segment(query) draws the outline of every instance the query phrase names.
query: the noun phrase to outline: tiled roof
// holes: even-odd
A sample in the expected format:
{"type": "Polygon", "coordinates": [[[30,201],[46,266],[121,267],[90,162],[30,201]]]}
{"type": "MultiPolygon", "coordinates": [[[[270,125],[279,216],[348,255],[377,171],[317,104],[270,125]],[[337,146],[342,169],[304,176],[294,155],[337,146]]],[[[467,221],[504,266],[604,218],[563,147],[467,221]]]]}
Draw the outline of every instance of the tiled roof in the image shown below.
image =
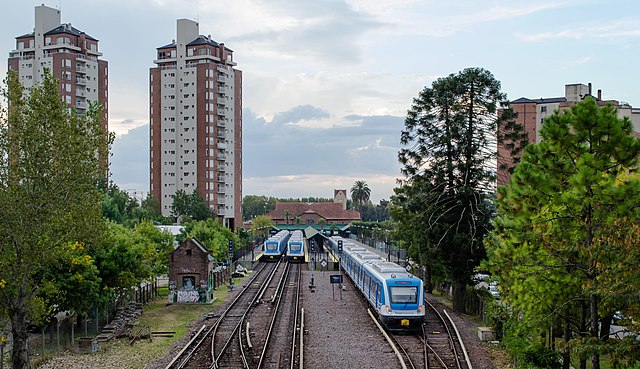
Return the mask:
{"type": "Polygon", "coordinates": [[[313,203],[293,202],[288,202],[284,203],[276,203],[276,209],[266,214],[269,216],[277,223],[279,221],[287,221],[283,214],[287,209],[291,215],[289,217],[289,223],[296,217],[306,215],[316,214],[329,222],[333,221],[348,222],[361,220],[360,212],[352,209],[344,210],[343,208],[343,204],[330,202],[313,203]]]}
{"type": "Polygon", "coordinates": [[[203,35],[199,35],[196,39],[187,44],[187,46],[208,45],[217,47],[219,44],[213,40],[203,35]]]}
{"type": "Polygon", "coordinates": [[[51,35],[63,33],[70,34],[75,36],[79,36],[82,34],[84,34],[86,38],[94,41],[98,41],[98,40],[83,32],[77,29],[69,24],[61,24],[61,25],[45,33],[44,35],[51,35]]]}
{"type": "Polygon", "coordinates": [[[172,48],[176,48],[176,43],[174,42],[175,43],[168,44],[164,46],[158,47],[157,50],[160,49],[172,48]]]}
{"type": "Polygon", "coordinates": [[[33,32],[19,36],[16,37],[16,39],[31,37],[34,37],[34,32],[33,32]]]}

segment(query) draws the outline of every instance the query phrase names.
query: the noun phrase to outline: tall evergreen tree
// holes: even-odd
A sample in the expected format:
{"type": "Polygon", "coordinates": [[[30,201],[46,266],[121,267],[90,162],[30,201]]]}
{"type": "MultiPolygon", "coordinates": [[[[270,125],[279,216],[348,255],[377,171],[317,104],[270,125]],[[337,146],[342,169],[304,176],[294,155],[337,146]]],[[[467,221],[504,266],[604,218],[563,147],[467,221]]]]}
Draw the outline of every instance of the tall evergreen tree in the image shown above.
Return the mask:
{"type": "Polygon", "coordinates": [[[17,76],[10,71],[7,78],[7,89],[2,92],[8,103],[8,114],[0,114],[0,282],[0,314],[10,318],[13,344],[12,368],[27,368],[27,322],[37,322],[52,311],[54,304],[64,303],[65,309],[79,309],[84,302],[91,300],[92,289],[87,283],[97,282],[92,258],[85,251],[100,243],[106,231],[102,217],[100,205],[101,197],[96,185],[105,174],[99,158],[107,157],[108,137],[100,121],[101,109],[97,103],[91,104],[87,112],[81,116],[68,108],[58,92],[58,82],[46,70],[42,82],[34,87],[26,97],[17,76]],[[77,287],[83,284],[87,287],[85,296],[76,295],[75,304],[68,298],[78,290],[65,290],[69,286],[77,287]],[[75,259],[87,264],[84,272],[73,265],[75,259]],[[74,271],[69,275],[60,275],[65,271],[74,271]],[[71,256],[61,259],[61,255],[71,256]],[[53,281],[46,279],[55,276],[53,281]]]}
{"type": "MultiPolygon", "coordinates": [[[[598,107],[594,98],[589,98],[561,112],[557,112],[546,118],[540,133],[542,138],[539,144],[529,145],[508,186],[499,188],[497,225],[487,243],[490,271],[499,277],[507,299],[520,313],[519,317],[533,325],[548,324],[557,319],[563,323],[566,348],[574,347],[579,354],[582,368],[586,368],[586,354],[591,355],[591,366],[595,369],[600,367],[600,353],[613,348],[605,348],[611,316],[616,308],[613,297],[618,293],[597,282],[613,264],[621,263],[625,257],[614,244],[613,222],[623,218],[639,219],[640,183],[636,178],[640,148],[640,140],[632,136],[632,125],[628,118],[619,119],[613,106],[598,107]],[[548,321],[541,321],[540,317],[549,317],[548,321]]],[[[568,368],[569,351],[565,349],[565,368],[568,368]]],[[[621,274],[619,283],[628,283],[621,274]]]]}
{"type": "Polygon", "coordinates": [[[446,271],[447,277],[453,284],[454,311],[464,311],[464,290],[473,269],[485,255],[482,240],[490,228],[491,210],[490,200],[493,195],[495,186],[496,144],[500,137],[498,133],[499,121],[514,118],[507,106],[506,95],[500,91],[500,84],[489,71],[479,68],[469,68],[457,73],[436,80],[430,88],[425,88],[414,101],[405,121],[405,127],[401,135],[401,143],[405,146],[399,153],[402,172],[407,177],[404,185],[420,187],[426,191],[410,191],[416,198],[411,202],[421,204],[416,211],[424,214],[411,219],[428,219],[425,229],[439,254],[446,271]],[[500,105],[505,110],[498,116],[500,105]]]}

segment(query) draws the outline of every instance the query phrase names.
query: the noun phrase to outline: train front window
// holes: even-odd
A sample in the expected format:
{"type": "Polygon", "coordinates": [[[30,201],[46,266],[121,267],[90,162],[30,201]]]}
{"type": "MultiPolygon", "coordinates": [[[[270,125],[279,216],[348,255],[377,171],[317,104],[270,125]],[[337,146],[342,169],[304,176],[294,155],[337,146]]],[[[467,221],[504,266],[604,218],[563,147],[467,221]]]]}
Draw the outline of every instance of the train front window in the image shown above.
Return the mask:
{"type": "Polygon", "coordinates": [[[293,252],[297,253],[300,252],[301,248],[301,245],[299,244],[290,244],[289,247],[290,247],[290,251],[293,252]]]}
{"type": "Polygon", "coordinates": [[[266,246],[266,250],[269,251],[276,251],[277,249],[277,244],[275,243],[267,243],[266,246]]]}
{"type": "Polygon", "coordinates": [[[397,287],[399,286],[389,286],[391,303],[398,304],[414,304],[417,302],[418,288],[415,286],[397,287]]]}

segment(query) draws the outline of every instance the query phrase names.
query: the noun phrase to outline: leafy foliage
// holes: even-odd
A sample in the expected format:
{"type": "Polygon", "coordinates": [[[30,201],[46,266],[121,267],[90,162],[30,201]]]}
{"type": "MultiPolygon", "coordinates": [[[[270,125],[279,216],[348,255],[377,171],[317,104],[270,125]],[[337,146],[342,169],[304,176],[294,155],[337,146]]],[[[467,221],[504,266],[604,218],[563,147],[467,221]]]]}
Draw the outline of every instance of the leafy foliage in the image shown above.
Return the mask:
{"type": "Polygon", "coordinates": [[[177,238],[180,243],[187,238],[193,237],[199,240],[213,255],[218,260],[225,260],[229,258],[228,245],[228,241],[233,240],[236,251],[244,246],[241,242],[240,238],[228,228],[222,226],[219,222],[212,219],[208,219],[203,221],[192,221],[186,224],[185,228],[177,238]]]}
{"type": "Polygon", "coordinates": [[[353,185],[350,190],[351,198],[352,202],[356,208],[363,205],[368,204],[369,202],[371,191],[369,187],[366,182],[362,180],[358,180],[353,185]]]}
{"type": "Polygon", "coordinates": [[[176,191],[171,210],[171,214],[179,223],[191,220],[197,220],[195,221],[204,220],[210,218],[212,214],[209,208],[200,194],[194,189],[192,193],[188,194],[183,190],[180,189],[176,191]]]}
{"type": "MultiPolygon", "coordinates": [[[[612,106],[598,107],[594,98],[588,98],[568,109],[547,117],[541,131],[541,143],[528,146],[508,186],[499,188],[498,211],[494,229],[487,242],[489,270],[500,279],[505,299],[516,308],[522,320],[540,332],[559,321],[564,327],[565,347],[570,347],[583,358],[590,353],[592,367],[599,368],[599,355],[605,351],[609,325],[614,311],[626,308],[624,290],[638,292],[631,284],[639,281],[625,278],[629,274],[609,275],[613,265],[623,264],[628,255],[620,252],[627,242],[634,242],[619,231],[629,227],[626,220],[622,224],[620,219],[639,219],[637,204],[640,200],[640,183],[636,178],[640,140],[631,136],[632,126],[628,118],[620,119],[612,106]],[[620,289],[615,290],[601,281],[615,281],[620,289]]],[[[564,355],[568,361],[569,351],[565,350],[564,355]]]]}
{"type": "Polygon", "coordinates": [[[86,288],[89,295],[94,293],[97,276],[90,256],[84,250],[90,250],[102,243],[105,231],[99,206],[100,196],[96,184],[105,174],[99,158],[107,158],[109,137],[100,120],[102,108],[96,102],[81,116],[66,106],[57,90],[58,82],[46,70],[41,84],[36,85],[27,96],[16,75],[10,71],[7,78],[7,89],[3,91],[9,107],[6,115],[0,113],[0,223],[0,278],[3,286],[0,290],[0,309],[3,316],[9,316],[12,328],[13,344],[12,360],[14,367],[26,368],[26,355],[27,321],[38,322],[48,317],[55,303],[79,311],[86,307],[84,299],[75,291],[64,291],[65,285],[86,288]],[[69,250],[70,245],[85,245],[82,249],[69,250]]]}
{"type": "Polygon", "coordinates": [[[464,311],[464,286],[468,281],[473,269],[485,255],[482,240],[490,228],[492,209],[491,201],[495,179],[496,145],[500,136],[496,133],[501,120],[513,118],[508,108],[505,94],[500,91],[500,84],[489,71],[479,68],[468,68],[457,74],[453,74],[435,81],[430,88],[425,88],[414,101],[405,120],[405,128],[401,134],[401,143],[405,146],[398,155],[406,179],[392,201],[394,205],[403,208],[395,211],[397,221],[414,235],[421,226],[424,235],[409,236],[408,240],[421,254],[433,256],[442,263],[447,277],[453,284],[454,311],[464,311]],[[503,106],[503,113],[498,115],[498,106],[503,106]]]}

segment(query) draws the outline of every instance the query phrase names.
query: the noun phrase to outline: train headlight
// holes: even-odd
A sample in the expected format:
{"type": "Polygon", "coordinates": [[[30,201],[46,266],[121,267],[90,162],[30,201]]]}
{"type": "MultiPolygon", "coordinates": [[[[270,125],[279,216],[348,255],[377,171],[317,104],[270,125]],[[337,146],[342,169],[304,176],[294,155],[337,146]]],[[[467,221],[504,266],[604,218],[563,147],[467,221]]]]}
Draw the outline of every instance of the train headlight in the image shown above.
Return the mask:
{"type": "Polygon", "coordinates": [[[419,306],[417,312],[420,313],[422,312],[423,308],[423,306],[419,306]]]}
{"type": "Polygon", "coordinates": [[[387,305],[385,306],[388,313],[392,312],[392,310],[389,305],[387,305]]]}

